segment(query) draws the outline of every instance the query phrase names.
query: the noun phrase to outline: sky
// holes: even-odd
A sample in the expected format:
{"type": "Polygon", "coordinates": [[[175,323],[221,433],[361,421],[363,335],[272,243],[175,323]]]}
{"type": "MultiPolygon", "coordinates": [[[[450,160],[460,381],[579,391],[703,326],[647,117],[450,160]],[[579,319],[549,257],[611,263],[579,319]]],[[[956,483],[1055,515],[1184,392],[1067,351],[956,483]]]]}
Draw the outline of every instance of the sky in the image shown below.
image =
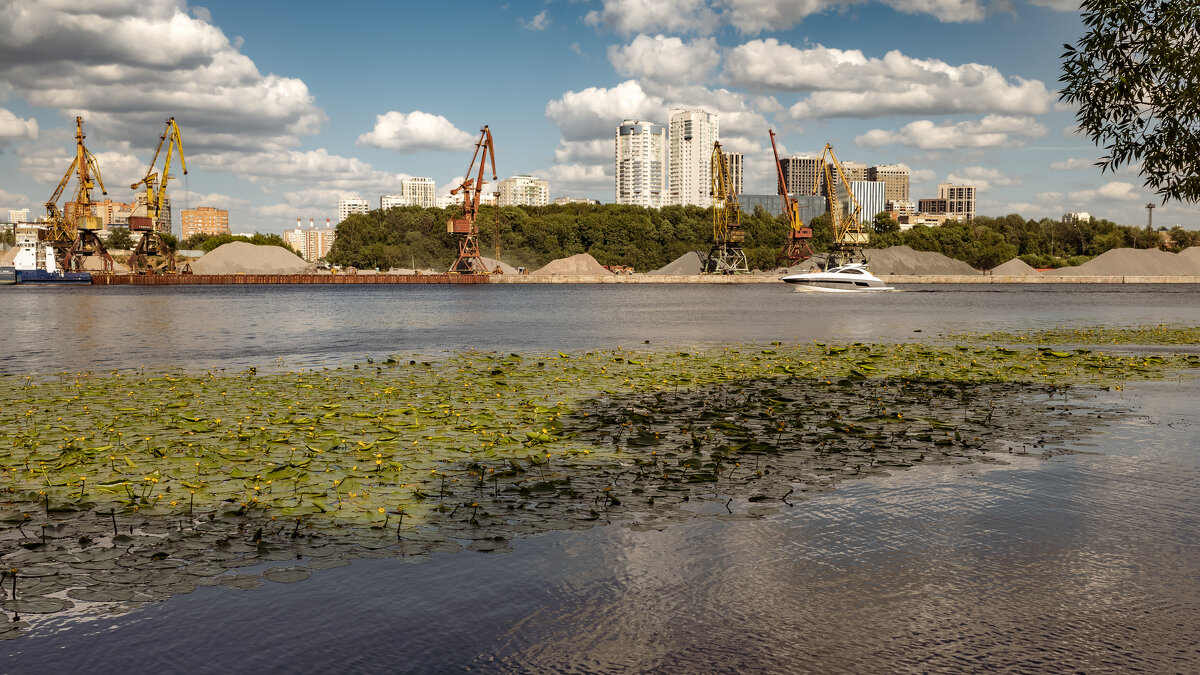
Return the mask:
{"type": "MultiPolygon", "coordinates": [[[[39,216],[74,155],[74,116],[83,116],[87,147],[97,156],[109,199],[133,201],[131,185],[143,176],[169,116],[180,125],[188,175],[174,166],[169,190],[175,209],[211,206],[228,209],[234,232],[282,232],[301,220],[336,218],[338,198],[360,196],[377,206],[380,194],[396,193],[404,176],[430,176],[443,194],[465,174],[482,125],[493,130],[499,178],[528,173],[549,180],[551,198],[568,195],[613,202],[613,134],[623,118],[667,122],[670,108],[700,108],[719,113],[722,146],[745,155],[745,192],[774,193],[775,181],[768,130],[775,129],[781,155],[818,152],[829,142],[840,160],[909,166],[912,200],[936,196],[939,182],[976,184],[979,215],[1057,218],[1079,210],[1126,224],[1145,225],[1148,203],[1160,203],[1132,166],[1104,174],[1094,164],[1103,153],[1075,129],[1073,108],[1058,102],[1059,55],[1084,32],[1076,3],[1071,0],[596,0],[413,2],[186,2],[179,0],[0,0],[0,220],[17,207],[39,216]]],[[[1196,207],[1169,203],[1154,209],[1154,225],[1200,228],[1196,207]]]]}

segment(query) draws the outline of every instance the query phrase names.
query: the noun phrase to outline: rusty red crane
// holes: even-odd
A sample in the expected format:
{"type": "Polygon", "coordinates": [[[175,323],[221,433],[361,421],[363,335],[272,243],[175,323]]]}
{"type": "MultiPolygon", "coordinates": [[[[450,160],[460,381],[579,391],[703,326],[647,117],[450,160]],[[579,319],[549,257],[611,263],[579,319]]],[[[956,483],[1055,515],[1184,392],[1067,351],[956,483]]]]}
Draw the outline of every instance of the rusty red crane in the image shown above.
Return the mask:
{"type": "Polygon", "coordinates": [[[493,139],[489,128],[486,124],[481,130],[481,134],[462,184],[451,190],[451,195],[463,194],[463,214],[461,218],[452,218],[447,223],[447,232],[460,235],[458,256],[448,271],[452,274],[484,274],[489,273],[479,253],[479,234],[476,222],[486,166],[490,160],[494,182],[497,178],[495,164],[493,139]],[[480,160],[476,177],[472,180],[476,159],[480,160]]]}
{"type": "Polygon", "coordinates": [[[778,178],[778,190],[783,202],[784,214],[787,218],[789,225],[786,242],[783,248],[777,257],[776,264],[780,266],[791,266],[812,257],[813,253],[807,241],[812,238],[812,229],[804,227],[799,215],[799,207],[795,200],[789,195],[783,169],[779,159],[773,130],[769,130],[778,178]]]}

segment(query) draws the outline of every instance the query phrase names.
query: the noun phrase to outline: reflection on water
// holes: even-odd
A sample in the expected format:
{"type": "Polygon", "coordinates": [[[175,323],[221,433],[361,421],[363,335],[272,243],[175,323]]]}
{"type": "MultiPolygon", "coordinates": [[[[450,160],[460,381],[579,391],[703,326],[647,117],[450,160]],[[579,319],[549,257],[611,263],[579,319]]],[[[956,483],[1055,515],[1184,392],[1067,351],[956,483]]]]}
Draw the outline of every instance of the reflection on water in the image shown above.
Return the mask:
{"type": "Polygon", "coordinates": [[[244,286],[56,288],[10,287],[0,290],[0,313],[6,327],[0,356],[0,372],[14,373],[144,366],[201,368],[261,366],[278,359],[284,366],[312,366],[389,353],[441,353],[469,349],[515,351],[633,347],[650,343],[676,345],[818,339],[891,340],[954,332],[1040,329],[1066,325],[1121,325],[1171,322],[1200,323],[1200,306],[1189,286],[912,286],[907,292],[878,295],[796,294],[781,285],[656,285],[336,286],[244,286]]]}
{"type": "Polygon", "coordinates": [[[513,554],[456,554],[411,566],[396,560],[359,560],[347,567],[320,571],[300,584],[269,584],[251,592],[209,587],[121,617],[100,617],[87,624],[51,623],[22,640],[3,644],[8,670],[51,673],[75,668],[85,652],[97,672],[115,672],[157,663],[192,672],[271,670],[314,672],[367,670],[522,672],[611,672],[658,670],[676,672],[960,672],[976,670],[1196,672],[1200,665],[1193,627],[1200,624],[1200,445],[1195,417],[1196,382],[1137,385],[1113,396],[1142,407],[1143,417],[1131,417],[1091,441],[1090,453],[1043,459],[1013,454],[1008,465],[933,466],[847,483],[760,520],[743,518],[748,504],[734,504],[735,515],[701,517],[658,531],[636,531],[617,525],[515,540],[513,554]]]}

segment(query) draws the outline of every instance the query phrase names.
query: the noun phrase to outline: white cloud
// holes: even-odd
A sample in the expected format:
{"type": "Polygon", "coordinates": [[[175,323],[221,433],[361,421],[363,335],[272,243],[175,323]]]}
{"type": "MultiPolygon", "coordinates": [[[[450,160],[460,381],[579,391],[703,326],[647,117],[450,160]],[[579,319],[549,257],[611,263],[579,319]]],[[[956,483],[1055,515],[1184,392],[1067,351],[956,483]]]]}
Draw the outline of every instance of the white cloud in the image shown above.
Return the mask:
{"type": "Polygon", "coordinates": [[[1104,201],[1140,201],[1143,197],[1134,191],[1135,187],[1129,183],[1118,181],[1111,181],[1095,190],[1085,190],[1072,192],[1067,195],[1068,199],[1074,202],[1084,203],[1097,200],[1104,201]]]}
{"type": "Polygon", "coordinates": [[[388,193],[398,191],[400,181],[409,175],[375,170],[371,165],[355,158],[330,154],[322,148],[311,151],[276,151],[248,154],[228,152],[199,155],[191,162],[201,168],[231,172],[241,180],[266,186],[282,184],[301,184],[309,191],[328,190],[341,192],[354,191],[388,193]]]}
{"type": "Polygon", "coordinates": [[[552,167],[548,170],[541,172],[551,185],[551,189],[557,194],[588,194],[606,189],[612,191],[615,185],[615,179],[612,173],[603,166],[599,165],[567,164],[561,164],[552,167]]]}
{"type": "Polygon", "coordinates": [[[666,124],[667,107],[661,98],[648,95],[637,81],[629,80],[611,88],[590,87],[581,91],[568,91],[560,98],[549,102],[546,107],[546,117],[559,126],[565,141],[593,140],[612,136],[617,126],[625,119],[633,119],[655,121],[666,124]]]}
{"type": "Polygon", "coordinates": [[[1020,184],[1020,179],[1003,173],[995,169],[984,167],[967,167],[950,173],[947,177],[947,183],[975,185],[981,191],[989,190],[995,186],[1014,186],[1020,184]]]}
{"type": "Polygon", "coordinates": [[[974,63],[953,66],[935,59],[915,59],[893,49],[882,58],[867,58],[859,50],[842,50],[820,46],[802,50],[772,39],[750,41],[730,50],[726,56],[722,81],[757,91],[775,91],[817,92],[794,104],[789,111],[794,118],[853,117],[861,118],[897,114],[942,114],[984,112],[1019,114],[1041,114],[1048,109],[1051,96],[1041,81],[1006,77],[993,67],[974,63]]]}
{"type": "Polygon", "coordinates": [[[409,153],[430,150],[456,151],[470,148],[474,142],[474,138],[471,134],[459,129],[443,116],[416,111],[407,114],[394,111],[390,111],[382,115],[377,115],[374,129],[359,136],[355,145],[391,149],[401,153],[409,153]]]}
{"type": "Polygon", "coordinates": [[[0,108],[0,148],[10,142],[24,140],[36,140],[38,136],[38,122],[32,118],[27,120],[18,116],[7,109],[0,108]]]}
{"type": "MultiPolygon", "coordinates": [[[[853,5],[865,3],[863,0],[603,0],[603,9],[589,12],[585,17],[585,24],[625,34],[653,31],[708,34],[723,25],[731,25],[743,34],[753,35],[765,31],[787,30],[813,15],[833,11],[842,11],[853,5]]],[[[927,14],[943,22],[957,23],[984,20],[989,10],[981,0],[882,0],[882,4],[904,14],[927,14]]],[[[1069,0],[1034,0],[1043,3],[1064,3],[1069,0]]]]}
{"type": "Polygon", "coordinates": [[[1079,4],[1078,0],[1029,0],[1031,4],[1063,12],[1075,12],[1079,10],[1079,4]]]}
{"type": "Polygon", "coordinates": [[[1072,158],[1062,161],[1050,163],[1050,168],[1054,170],[1073,170],[1094,168],[1096,160],[1085,158],[1072,158]]]}
{"type": "Polygon", "coordinates": [[[0,78],[31,104],[84,116],[87,123],[117,141],[132,141],[137,148],[149,144],[161,131],[162,120],[173,114],[179,121],[189,148],[275,149],[295,145],[302,136],[315,134],[325,119],[301,80],[271,74],[265,75],[200,12],[190,17],[178,0],[110,0],[75,10],[70,3],[31,0],[11,0],[0,6],[0,78]]]}
{"type": "Polygon", "coordinates": [[[913,182],[924,183],[931,183],[936,180],[937,176],[936,171],[929,169],[910,169],[910,178],[913,182]]]}
{"type": "Polygon", "coordinates": [[[0,207],[3,211],[3,216],[7,221],[7,209],[31,208],[30,219],[35,218],[30,203],[29,197],[23,194],[10,192],[0,187],[0,207]]]}
{"type": "Polygon", "coordinates": [[[542,11],[527,21],[522,21],[521,24],[524,29],[534,31],[543,31],[547,29],[551,21],[548,17],[548,10],[543,9],[542,11]]]}
{"type": "Polygon", "coordinates": [[[622,34],[628,34],[659,30],[672,33],[694,33],[708,34],[718,26],[720,20],[718,15],[705,0],[604,0],[603,9],[590,11],[584,18],[585,24],[596,27],[604,27],[622,34]]]}
{"type": "Polygon", "coordinates": [[[555,150],[554,159],[557,164],[567,164],[581,162],[592,164],[612,161],[614,152],[614,140],[609,138],[584,141],[561,141],[555,150]]]}
{"type": "Polygon", "coordinates": [[[709,38],[696,39],[687,43],[677,37],[638,35],[630,44],[622,47],[609,46],[607,58],[620,75],[648,78],[668,82],[686,83],[692,81],[704,81],[721,60],[715,39],[709,38]]]}
{"type": "Polygon", "coordinates": [[[1017,137],[1037,138],[1047,133],[1047,129],[1029,117],[1015,117],[999,115],[988,115],[980,120],[938,125],[929,120],[920,120],[909,123],[896,132],[879,129],[873,129],[855,139],[855,144],[866,147],[877,147],[890,144],[899,144],[927,150],[942,149],[1012,147],[1023,145],[1026,141],[1017,137]]]}

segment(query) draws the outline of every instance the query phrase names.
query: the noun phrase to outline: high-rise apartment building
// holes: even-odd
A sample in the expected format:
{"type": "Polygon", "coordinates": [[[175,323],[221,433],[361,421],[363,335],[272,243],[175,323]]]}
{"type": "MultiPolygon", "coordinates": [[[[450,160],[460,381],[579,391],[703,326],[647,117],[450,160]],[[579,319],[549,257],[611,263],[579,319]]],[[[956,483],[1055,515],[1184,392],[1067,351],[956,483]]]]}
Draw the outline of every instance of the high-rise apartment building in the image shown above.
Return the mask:
{"type": "Polygon", "coordinates": [[[527,175],[519,175],[497,182],[497,205],[501,207],[522,205],[539,206],[546,206],[549,202],[548,191],[548,181],[527,175]]]}
{"type": "Polygon", "coordinates": [[[672,205],[684,205],[711,206],[711,159],[714,143],[719,139],[719,121],[718,114],[697,109],[693,110],[671,110],[668,140],[669,140],[668,203],[672,205]]]}
{"type": "Polygon", "coordinates": [[[230,234],[228,211],[211,207],[199,207],[195,209],[186,209],[181,212],[181,239],[186,239],[196,234],[218,235],[223,234],[230,234]]]}
{"type": "Polygon", "coordinates": [[[946,200],[946,213],[951,217],[963,221],[975,219],[976,213],[976,186],[972,185],[940,184],[938,188],[939,198],[946,200]]]}
{"type": "Polygon", "coordinates": [[[868,171],[867,180],[880,181],[886,183],[885,200],[898,201],[909,201],[910,197],[909,188],[909,168],[899,165],[880,165],[870,167],[868,171]]]}
{"type": "Polygon", "coordinates": [[[301,218],[297,218],[297,229],[284,231],[282,238],[308,262],[316,262],[325,258],[331,248],[336,235],[336,230],[327,218],[324,228],[319,228],[315,226],[311,217],[308,229],[301,229],[301,218]]]}
{"type": "Polygon", "coordinates": [[[9,217],[9,221],[7,222],[14,224],[27,223],[29,218],[29,209],[13,209],[8,211],[9,217]]]}
{"type": "Polygon", "coordinates": [[[743,168],[744,158],[742,153],[724,152],[723,154],[727,170],[729,174],[734,193],[739,195],[743,193],[744,181],[744,172],[743,168]]]}
{"type": "Polygon", "coordinates": [[[782,158],[780,161],[788,193],[794,196],[804,196],[823,195],[820,183],[822,175],[820,166],[821,162],[819,157],[803,155],[782,158]]]}
{"type": "Polygon", "coordinates": [[[367,214],[370,209],[369,204],[366,200],[359,198],[349,198],[345,199],[340,199],[338,203],[338,212],[339,222],[346,220],[352,214],[367,214]]]}
{"type": "Polygon", "coordinates": [[[851,161],[842,161],[841,163],[843,172],[848,182],[864,181],[873,180],[869,178],[869,169],[867,165],[859,162],[851,161]]]}
{"type": "Polygon", "coordinates": [[[885,211],[885,194],[886,184],[881,181],[856,180],[850,182],[850,186],[860,207],[860,222],[871,223],[878,213],[885,211]]]}
{"type": "Polygon", "coordinates": [[[666,127],[646,121],[625,120],[617,127],[615,135],[615,202],[652,208],[660,208],[665,205],[667,194],[667,156],[668,144],[666,127]]]}
{"type": "Polygon", "coordinates": [[[425,177],[412,177],[401,180],[401,195],[409,200],[410,205],[426,208],[431,208],[435,206],[436,192],[436,185],[432,178],[425,177]]]}

